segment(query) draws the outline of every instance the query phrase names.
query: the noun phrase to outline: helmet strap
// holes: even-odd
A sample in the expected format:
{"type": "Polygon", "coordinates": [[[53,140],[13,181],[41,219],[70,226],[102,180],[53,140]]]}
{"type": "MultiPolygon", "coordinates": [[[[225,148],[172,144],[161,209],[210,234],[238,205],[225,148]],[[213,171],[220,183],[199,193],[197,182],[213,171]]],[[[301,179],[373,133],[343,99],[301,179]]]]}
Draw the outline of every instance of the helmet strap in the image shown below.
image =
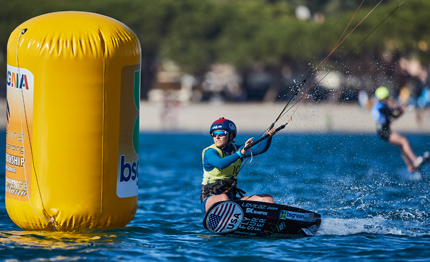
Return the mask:
{"type": "Polygon", "coordinates": [[[232,140],[230,137],[230,133],[227,135],[228,139],[225,145],[221,148],[222,150],[227,146],[230,144],[231,144],[232,140]]]}

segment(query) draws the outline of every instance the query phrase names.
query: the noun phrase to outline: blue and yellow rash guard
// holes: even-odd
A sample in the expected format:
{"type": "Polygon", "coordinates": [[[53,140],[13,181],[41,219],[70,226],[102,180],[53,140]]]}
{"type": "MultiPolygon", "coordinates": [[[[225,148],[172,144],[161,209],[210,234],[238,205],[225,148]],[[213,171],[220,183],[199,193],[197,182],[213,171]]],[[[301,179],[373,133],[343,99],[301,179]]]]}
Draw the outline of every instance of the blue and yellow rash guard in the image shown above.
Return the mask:
{"type": "Polygon", "coordinates": [[[216,147],[216,145],[214,144],[204,149],[202,153],[203,171],[204,171],[202,185],[213,183],[217,180],[224,180],[229,181],[232,176],[237,177],[242,163],[242,159],[261,154],[267,151],[271,144],[272,137],[269,138],[256,145],[241,158],[236,152],[242,149],[244,145],[229,144],[222,150],[216,147]]]}
{"type": "Polygon", "coordinates": [[[391,118],[392,114],[391,109],[385,104],[379,101],[378,102],[374,104],[371,110],[371,114],[376,123],[379,125],[389,128],[391,122],[391,118]]]}
{"type": "Polygon", "coordinates": [[[390,127],[392,118],[397,118],[401,115],[401,111],[395,110],[393,110],[384,103],[383,104],[380,100],[378,102],[374,104],[371,110],[371,115],[375,121],[377,125],[377,133],[380,138],[387,141],[388,140],[391,133],[391,131],[390,127]]]}

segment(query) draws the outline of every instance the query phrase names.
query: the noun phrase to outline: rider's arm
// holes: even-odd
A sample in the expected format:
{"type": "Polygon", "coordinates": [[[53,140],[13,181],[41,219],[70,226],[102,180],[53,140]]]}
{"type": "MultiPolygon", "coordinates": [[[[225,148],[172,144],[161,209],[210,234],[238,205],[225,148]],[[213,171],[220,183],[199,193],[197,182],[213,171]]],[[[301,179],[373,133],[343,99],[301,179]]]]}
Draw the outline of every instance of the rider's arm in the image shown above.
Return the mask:
{"type": "Polygon", "coordinates": [[[391,110],[386,106],[382,106],[384,107],[379,108],[379,111],[382,115],[389,116],[392,114],[391,110]]]}
{"type": "MultiPolygon", "coordinates": [[[[264,140],[260,143],[252,147],[251,150],[246,153],[244,157],[246,158],[264,153],[268,150],[271,144],[272,138],[273,137],[270,137],[264,140]]],[[[241,150],[243,147],[242,145],[241,150]]]]}
{"type": "Polygon", "coordinates": [[[205,151],[204,158],[204,170],[209,171],[216,167],[216,168],[223,169],[229,166],[240,158],[238,154],[234,154],[221,158],[218,154],[218,152],[214,149],[210,148],[205,151]]]}
{"type": "Polygon", "coordinates": [[[392,110],[391,111],[391,115],[393,118],[397,118],[401,116],[404,112],[404,108],[402,107],[397,107],[392,110]]]}

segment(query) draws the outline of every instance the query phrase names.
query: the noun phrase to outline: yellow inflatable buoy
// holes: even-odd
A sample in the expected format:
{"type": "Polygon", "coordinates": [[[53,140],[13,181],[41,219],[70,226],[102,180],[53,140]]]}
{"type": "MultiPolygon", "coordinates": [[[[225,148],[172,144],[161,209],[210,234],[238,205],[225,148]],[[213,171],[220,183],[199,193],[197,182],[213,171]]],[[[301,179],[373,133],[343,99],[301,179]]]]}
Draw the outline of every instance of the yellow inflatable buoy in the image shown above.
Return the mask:
{"type": "Polygon", "coordinates": [[[141,47],[137,37],[128,27],[114,19],[102,15],[85,12],[56,12],[35,17],[18,26],[10,35],[7,48],[7,126],[6,149],[6,209],[12,221],[22,228],[29,230],[74,230],[86,228],[123,227],[132,220],[136,212],[138,196],[140,64],[141,47]]]}

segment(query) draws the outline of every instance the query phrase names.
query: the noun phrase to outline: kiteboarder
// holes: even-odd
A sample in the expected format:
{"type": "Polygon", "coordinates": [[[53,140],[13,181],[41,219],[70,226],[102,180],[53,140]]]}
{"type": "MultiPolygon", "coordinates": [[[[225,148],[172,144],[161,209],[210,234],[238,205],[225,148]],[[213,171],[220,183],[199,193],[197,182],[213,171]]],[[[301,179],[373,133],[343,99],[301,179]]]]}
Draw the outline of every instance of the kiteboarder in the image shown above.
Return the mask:
{"type": "Polygon", "coordinates": [[[371,114],[377,124],[377,133],[379,137],[384,141],[386,141],[393,145],[400,146],[402,158],[403,158],[409,172],[412,172],[418,169],[428,158],[430,153],[426,152],[421,156],[417,157],[413,151],[411,147],[407,138],[396,132],[390,130],[391,120],[400,117],[404,113],[405,105],[401,106],[389,107],[389,100],[390,94],[387,87],[382,86],[375,89],[375,96],[378,101],[372,106],[371,114]]]}
{"type": "Polygon", "coordinates": [[[267,151],[271,144],[272,137],[277,131],[272,128],[266,132],[269,137],[261,142],[258,146],[253,147],[249,147],[254,139],[250,138],[242,145],[237,145],[234,140],[237,134],[237,129],[235,124],[231,121],[223,117],[213,122],[210,128],[210,133],[213,138],[214,144],[204,149],[202,153],[203,169],[204,172],[201,193],[201,197],[202,211],[204,212],[216,202],[239,199],[244,200],[275,203],[273,197],[268,194],[260,194],[244,197],[245,192],[237,187],[237,177],[241,168],[242,162],[246,158],[258,155],[267,151]],[[237,193],[241,197],[236,197],[237,193]]]}

